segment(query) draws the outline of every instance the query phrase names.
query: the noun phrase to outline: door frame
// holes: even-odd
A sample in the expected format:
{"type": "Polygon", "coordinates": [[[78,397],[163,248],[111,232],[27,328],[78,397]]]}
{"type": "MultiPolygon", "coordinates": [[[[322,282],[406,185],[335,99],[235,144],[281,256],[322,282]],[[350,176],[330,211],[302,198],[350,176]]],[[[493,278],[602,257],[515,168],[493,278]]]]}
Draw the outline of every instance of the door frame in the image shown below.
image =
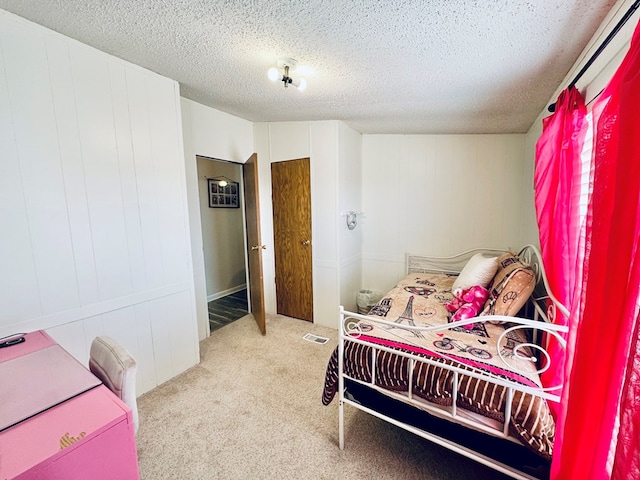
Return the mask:
{"type": "MultiPolygon", "coordinates": [[[[196,170],[196,189],[198,193],[198,205],[200,205],[200,192],[198,176],[197,161],[199,157],[206,160],[230,163],[239,167],[240,176],[239,189],[242,207],[242,220],[244,251],[245,275],[245,282],[247,286],[247,301],[249,313],[251,311],[249,273],[249,256],[247,238],[247,223],[244,183],[244,163],[241,162],[213,157],[207,155],[195,154],[194,159],[196,170]]],[[[207,339],[211,334],[210,323],[207,315],[206,319],[198,319],[198,322],[205,322],[204,329],[207,339]]],[[[205,310],[208,310],[207,296],[205,291],[204,299],[205,303],[205,310]]],[[[202,244],[204,247],[204,241],[202,228],[200,232],[202,244]]],[[[201,213],[199,211],[200,219],[200,224],[202,225],[201,213]]],[[[206,276],[206,263],[204,266],[206,276]]],[[[199,329],[203,327],[203,325],[199,325],[199,329]]],[[[205,289],[206,287],[206,277],[205,278],[205,289]]]]}

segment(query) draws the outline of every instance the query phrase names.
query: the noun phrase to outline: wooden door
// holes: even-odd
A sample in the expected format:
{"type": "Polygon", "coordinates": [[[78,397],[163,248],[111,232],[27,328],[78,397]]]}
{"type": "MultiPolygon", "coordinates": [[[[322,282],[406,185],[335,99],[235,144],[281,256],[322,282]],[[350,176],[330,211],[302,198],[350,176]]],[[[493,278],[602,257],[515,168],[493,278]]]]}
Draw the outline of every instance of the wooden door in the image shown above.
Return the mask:
{"type": "Polygon", "coordinates": [[[274,237],[275,275],[277,310],[279,314],[313,322],[312,250],[310,176],[310,158],[271,163],[274,237]]]}
{"type": "Polygon", "coordinates": [[[260,227],[258,177],[257,155],[255,152],[243,166],[243,175],[245,210],[247,227],[247,241],[249,248],[248,257],[249,286],[251,311],[262,334],[266,335],[266,323],[264,301],[264,291],[262,261],[262,250],[267,247],[262,245],[260,227]]]}

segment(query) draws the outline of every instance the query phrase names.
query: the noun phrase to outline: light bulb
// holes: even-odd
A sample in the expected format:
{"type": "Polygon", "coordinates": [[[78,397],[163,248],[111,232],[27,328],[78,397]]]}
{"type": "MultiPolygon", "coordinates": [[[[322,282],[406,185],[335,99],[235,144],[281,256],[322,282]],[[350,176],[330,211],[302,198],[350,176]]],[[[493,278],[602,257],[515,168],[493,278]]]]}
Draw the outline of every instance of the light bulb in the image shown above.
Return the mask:
{"type": "Polygon", "coordinates": [[[307,85],[307,83],[305,79],[304,78],[300,78],[298,82],[299,83],[297,86],[298,90],[303,91],[306,89],[307,85]]]}
{"type": "Polygon", "coordinates": [[[281,77],[277,68],[275,67],[273,67],[268,70],[268,76],[271,81],[277,81],[281,79],[281,77]]]}

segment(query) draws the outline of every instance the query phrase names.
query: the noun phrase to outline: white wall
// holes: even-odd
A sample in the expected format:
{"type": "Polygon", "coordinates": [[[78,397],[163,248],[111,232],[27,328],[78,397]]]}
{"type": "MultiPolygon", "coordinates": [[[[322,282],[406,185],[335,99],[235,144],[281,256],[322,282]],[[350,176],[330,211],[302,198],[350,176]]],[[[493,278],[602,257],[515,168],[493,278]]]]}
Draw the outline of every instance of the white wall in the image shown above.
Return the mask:
{"type": "Polygon", "coordinates": [[[224,176],[228,179],[237,182],[240,189],[242,188],[242,165],[229,162],[217,161],[202,157],[197,157],[197,163],[203,247],[205,265],[207,293],[207,301],[211,301],[247,288],[246,280],[247,276],[245,265],[245,230],[244,207],[241,191],[238,191],[238,208],[209,208],[208,179],[224,176]]]}
{"type": "Polygon", "coordinates": [[[387,291],[404,275],[405,252],[435,255],[449,255],[475,247],[518,248],[522,243],[521,219],[524,207],[521,200],[521,190],[528,187],[523,179],[525,134],[511,134],[507,135],[364,135],[362,161],[363,217],[363,288],[387,291]]]}
{"type": "Polygon", "coordinates": [[[90,343],[96,335],[107,334],[121,342],[138,359],[138,394],[146,391],[199,362],[194,307],[194,294],[188,226],[178,86],[175,82],[98,51],[42,27],[0,10],[0,223],[2,230],[0,237],[0,335],[43,328],[86,366],[90,343]]]}
{"type": "Polygon", "coordinates": [[[240,163],[244,163],[254,153],[253,124],[248,121],[205,106],[182,97],[181,103],[187,190],[192,259],[196,301],[198,333],[200,341],[208,336],[209,328],[204,260],[196,159],[197,155],[240,163]]]}
{"type": "Polygon", "coordinates": [[[362,209],[362,135],[343,123],[339,123],[338,127],[339,139],[339,172],[337,181],[338,189],[338,215],[336,215],[338,236],[338,251],[340,279],[340,305],[351,311],[356,311],[356,292],[361,288],[362,280],[362,224],[363,218],[361,214],[362,209]],[[352,230],[348,230],[345,213],[350,211],[357,212],[357,226],[352,230]]]}

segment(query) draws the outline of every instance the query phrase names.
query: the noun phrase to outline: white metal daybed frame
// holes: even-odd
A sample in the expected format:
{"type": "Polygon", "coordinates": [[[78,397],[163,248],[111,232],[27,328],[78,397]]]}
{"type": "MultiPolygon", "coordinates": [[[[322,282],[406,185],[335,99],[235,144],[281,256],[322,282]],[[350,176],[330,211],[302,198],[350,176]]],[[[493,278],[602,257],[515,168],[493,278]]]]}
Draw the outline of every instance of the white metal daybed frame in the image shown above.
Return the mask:
{"type": "MultiPolygon", "coordinates": [[[[345,378],[409,405],[414,406],[433,415],[496,437],[505,439],[521,444],[518,440],[509,435],[512,399],[515,391],[525,392],[558,403],[561,385],[545,388],[533,388],[521,385],[480,370],[472,371],[436,362],[427,358],[361,340],[359,336],[358,322],[362,320],[374,324],[394,326],[393,323],[374,316],[368,316],[346,311],[341,306],[338,350],[339,438],[340,449],[344,449],[344,405],[350,405],[505,474],[516,479],[533,480],[537,478],[516,468],[479,453],[456,442],[405,423],[350,399],[345,394],[345,378]],[[505,406],[505,424],[489,426],[486,420],[479,421],[459,408],[453,400],[451,407],[432,404],[412,394],[413,372],[416,362],[423,362],[453,371],[453,399],[457,398],[459,375],[465,375],[507,387],[507,399],[505,406]],[[409,359],[409,385],[407,393],[399,393],[376,386],[375,357],[378,351],[386,351],[409,359]],[[372,369],[371,382],[364,382],[344,374],[344,351],[346,341],[367,345],[372,351],[372,369]]],[[[540,330],[557,338],[560,345],[564,348],[566,343],[560,333],[566,333],[569,328],[551,323],[558,312],[568,317],[569,311],[551,294],[539,251],[533,246],[527,245],[518,253],[518,257],[533,268],[536,275],[536,289],[527,303],[528,308],[533,308],[533,320],[526,318],[498,316],[484,316],[431,327],[418,327],[404,326],[407,330],[426,331],[446,330],[457,326],[496,320],[508,322],[514,326],[506,328],[500,339],[512,329],[531,329],[535,343],[540,330]]],[[[430,257],[406,254],[407,274],[418,272],[459,273],[470,257],[479,252],[497,255],[503,254],[505,250],[475,249],[449,257],[430,257]]],[[[549,368],[551,360],[546,350],[536,343],[520,345],[520,349],[527,346],[546,359],[538,374],[549,368]]]]}

